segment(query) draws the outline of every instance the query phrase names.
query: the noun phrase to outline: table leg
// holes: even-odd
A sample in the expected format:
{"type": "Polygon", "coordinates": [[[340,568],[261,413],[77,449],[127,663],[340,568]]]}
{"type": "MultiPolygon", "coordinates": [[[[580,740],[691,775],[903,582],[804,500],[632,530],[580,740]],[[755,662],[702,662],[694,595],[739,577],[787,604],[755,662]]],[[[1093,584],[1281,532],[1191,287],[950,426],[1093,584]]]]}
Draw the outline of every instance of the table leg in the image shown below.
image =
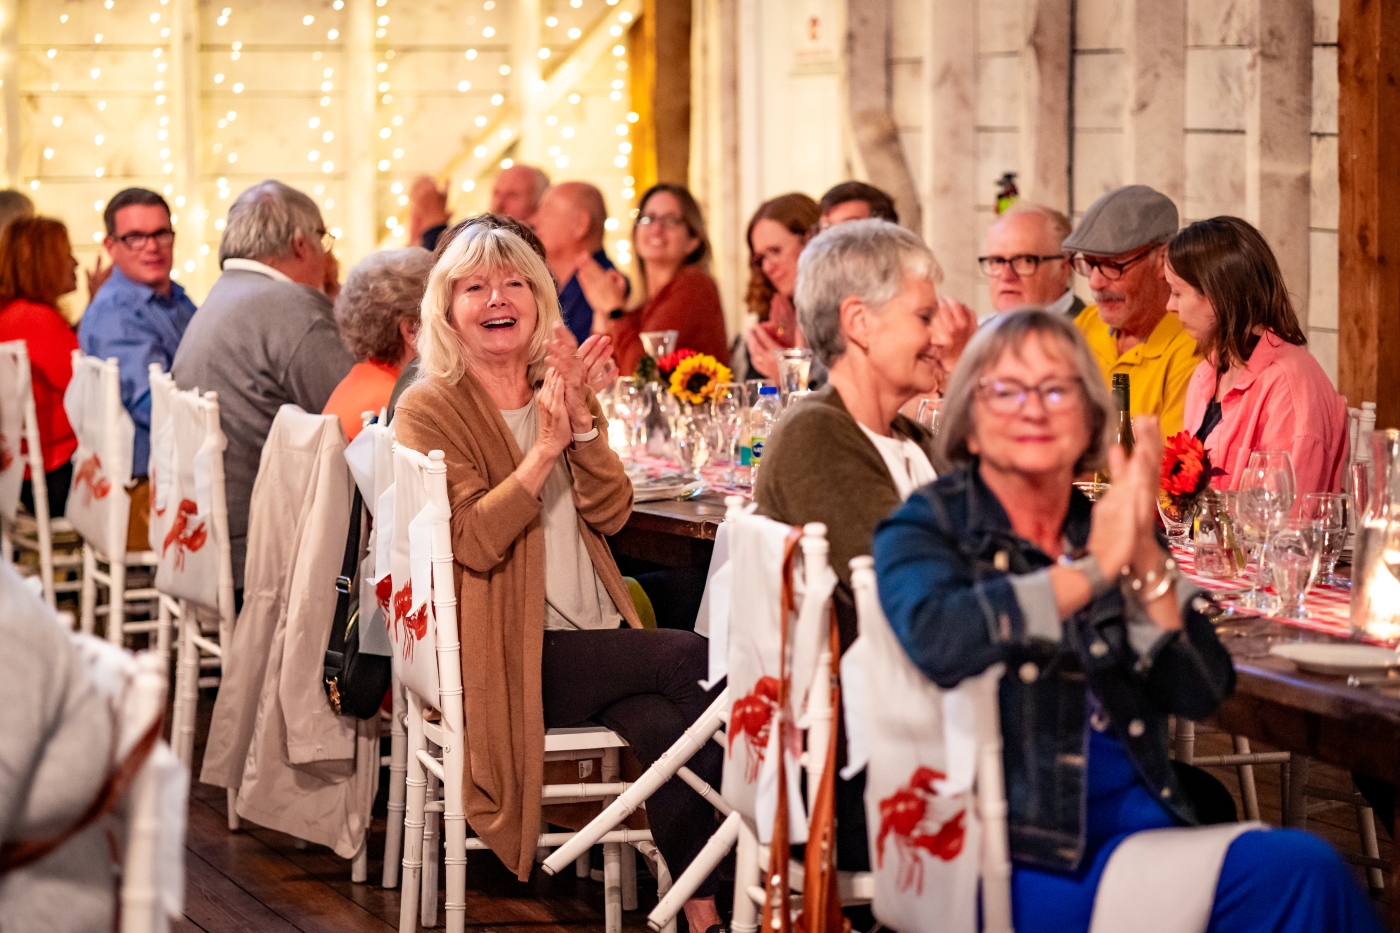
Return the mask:
{"type": "Polygon", "coordinates": [[[1305,791],[1310,761],[1306,756],[1294,753],[1291,757],[1289,764],[1289,776],[1283,818],[1285,827],[1297,829],[1306,829],[1307,816],[1305,791]]]}

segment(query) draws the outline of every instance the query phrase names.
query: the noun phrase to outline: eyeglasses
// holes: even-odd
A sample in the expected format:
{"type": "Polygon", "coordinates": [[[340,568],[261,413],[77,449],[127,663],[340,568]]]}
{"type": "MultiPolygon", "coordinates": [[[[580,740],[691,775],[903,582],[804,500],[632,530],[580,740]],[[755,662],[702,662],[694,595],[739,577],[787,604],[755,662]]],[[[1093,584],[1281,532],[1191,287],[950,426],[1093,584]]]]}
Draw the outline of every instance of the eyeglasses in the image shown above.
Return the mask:
{"type": "Polygon", "coordinates": [[[1080,396],[1081,385],[1079,380],[1049,379],[1035,386],[1027,386],[1015,380],[1003,380],[983,379],[978,384],[979,393],[991,411],[999,415],[1014,415],[1022,409],[1030,396],[1035,395],[1047,412],[1058,412],[1068,409],[1080,396]]]}
{"type": "Polygon", "coordinates": [[[677,229],[687,225],[684,219],[673,214],[655,215],[647,215],[643,214],[636,221],[637,227],[644,227],[655,225],[666,231],[677,229]]]}
{"type": "Polygon", "coordinates": [[[1144,251],[1135,256],[1121,262],[1080,254],[1076,254],[1073,260],[1073,266],[1078,273],[1087,278],[1096,270],[1106,279],[1112,282],[1120,279],[1126,269],[1152,253],[1158,247],[1150,246],[1144,251]]]}
{"type": "Polygon", "coordinates": [[[323,228],[316,231],[319,234],[320,242],[323,252],[330,252],[334,245],[337,239],[336,235],[327,231],[323,228]]]}
{"type": "Polygon", "coordinates": [[[1034,274],[1042,262],[1066,259],[1063,254],[1045,255],[1020,254],[1012,256],[982,256],[977,259],[983,273],[989,277],[999,277],[1008,264],[1018,276],[1026,277],[1034,274]]]}
{"type": "Polygon", "coordinates": [[[150,240],[154,240],[159,247],[167,247],[172,244],[176,233],[171,229],[168,228],[152,232],[134,232],[114,237],[114,239],[121,243],[128,249],[138,251],[144,248],[150,240]]]}

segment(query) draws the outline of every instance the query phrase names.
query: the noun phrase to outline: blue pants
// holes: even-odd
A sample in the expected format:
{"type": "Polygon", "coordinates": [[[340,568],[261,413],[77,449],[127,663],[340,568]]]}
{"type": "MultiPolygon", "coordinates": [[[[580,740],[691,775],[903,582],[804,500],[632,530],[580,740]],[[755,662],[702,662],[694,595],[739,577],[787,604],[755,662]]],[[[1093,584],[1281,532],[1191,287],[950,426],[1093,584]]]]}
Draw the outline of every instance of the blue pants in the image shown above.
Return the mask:
{"type": "MultiPolygon", "coordinates": [[[[1220,871],[1208,932],[1217,933],[1302,933],[1306,931],[1381,933],[1382,928],[1368,900],[1330,844],[1310,833],[1292,830],[1244,832],[1229,848],[1220,871]]],[[[1013,865],[1012,896],[1015,928],[1022,933],[1083,933],[1088,929],[1099,879],[1116,845],[1133,832],[1175,825],[1170,817],[1141,783],[1120,744],[1112,736],[1092,731],[1089,756],[1086,854],[1078,872],[1064,873],[1013,865]]]]}

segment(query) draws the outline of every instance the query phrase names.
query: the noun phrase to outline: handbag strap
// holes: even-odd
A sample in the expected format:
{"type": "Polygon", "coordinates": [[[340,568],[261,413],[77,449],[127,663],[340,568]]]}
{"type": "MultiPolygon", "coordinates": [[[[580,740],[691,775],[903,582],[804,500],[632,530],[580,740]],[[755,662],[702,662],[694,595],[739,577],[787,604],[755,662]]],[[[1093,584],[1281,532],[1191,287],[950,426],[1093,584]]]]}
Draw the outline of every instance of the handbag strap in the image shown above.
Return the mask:
{"type": "Polygon", "coordinates": [[[352,586],[359,560],[363,500],[358,484],[354,484],[354,491],[347,537],[341,571],[334,583],[337,595],[330,640],[327,651],[343,652],[345,648],[352,586]]]}

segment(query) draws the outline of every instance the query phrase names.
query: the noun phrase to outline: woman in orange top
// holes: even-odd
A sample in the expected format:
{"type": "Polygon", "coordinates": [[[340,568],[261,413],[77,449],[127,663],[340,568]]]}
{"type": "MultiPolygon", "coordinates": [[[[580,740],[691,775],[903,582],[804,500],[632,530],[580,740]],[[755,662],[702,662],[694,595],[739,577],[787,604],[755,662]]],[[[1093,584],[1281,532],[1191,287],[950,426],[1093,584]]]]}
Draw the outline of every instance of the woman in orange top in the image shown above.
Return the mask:
{"type": "MultiPolygon", "coordinates": [[[[73,256],[65,224],[45,216],[16,219],[0,235],[0,341],[24,340],[29,357],[50,516],[63,516],[72,475],[71,458],[78,444],[63,407],[63,396],[72,376],[71,352],[80,348],[76,334],[58,309],[58,298],[76,289],[78,261],[73,256]]],[[[34,507],[30,478],[24,481],[20,499],[32,514],[34,507]]]]}
{"type": "Polygon", "coordinates": [[[617,271],[606,271],[590,260],[577,273],[589,303],[595,310],[593,333],[610,335],[619,372],[631,375],[644,354],[640,334],[648,331],[677,330],[677,348],[708,354],[727,365],[729,358],[723,312],[717,287],[709,271],[709,244],[703,216],[696,201],[684,186],[662,183],[650,187],[640,199],[633,234],[639,268],[639,305],[631,312],[626,311],[626,280],[617,271]]]}
{"type": "Polygon", "coordinates": [[[336,298],[334,313],[342,341],[358,361],[330,395],[322,414],[338,415],[348,439],[353,440],[363,428],[362,413],[368,411],[376,413],[387,407],[395,384],[404,366],[417,355],[416,345],[422,299],[433,262],[431,253],[417,246],[371,253],[354,266],[336,298]]]}

